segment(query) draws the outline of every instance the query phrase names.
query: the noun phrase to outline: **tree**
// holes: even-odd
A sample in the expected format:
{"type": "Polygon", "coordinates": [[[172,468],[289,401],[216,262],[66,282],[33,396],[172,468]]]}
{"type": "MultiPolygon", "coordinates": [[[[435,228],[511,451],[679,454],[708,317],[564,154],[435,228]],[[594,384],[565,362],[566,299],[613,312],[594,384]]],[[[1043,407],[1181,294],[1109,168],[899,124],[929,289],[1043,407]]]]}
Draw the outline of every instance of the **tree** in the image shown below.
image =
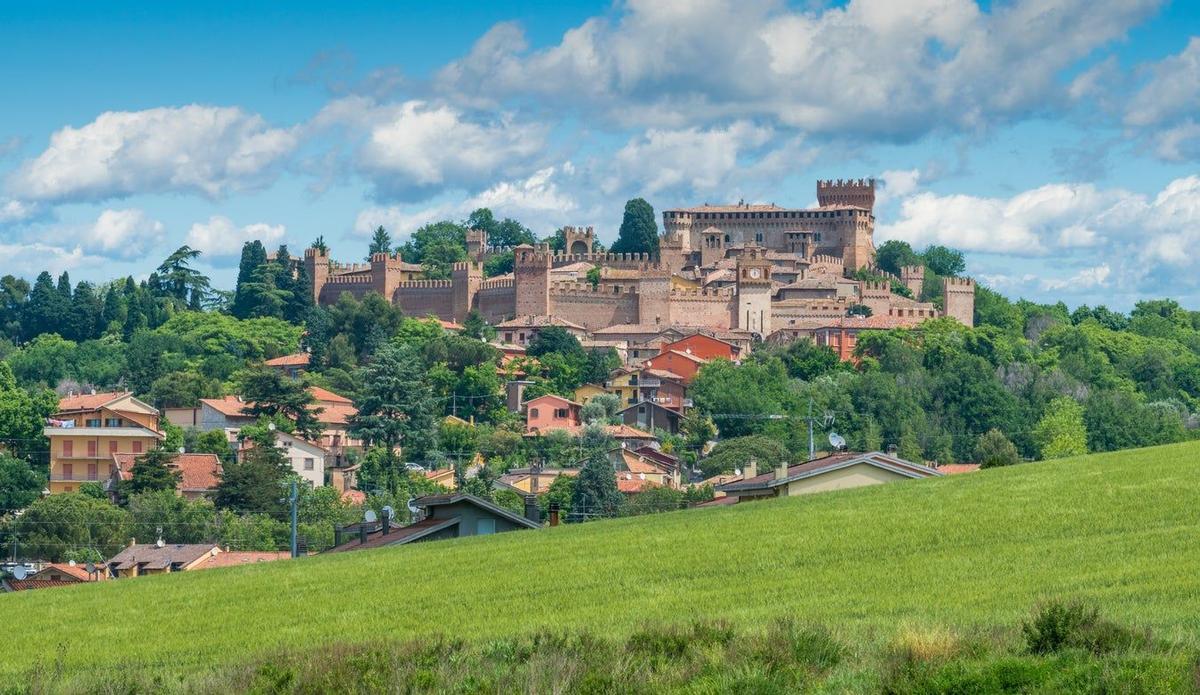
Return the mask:
{"type": "Polygon", "coordinates": [[[216,532],[214,527],[216,518],[215,510],[212,502],[204,499],[191,501],[172,490],[164,490],[142,492],[128,498],[126,506],[132,521],[132,536],[145,542],[154,542],[160,535],[166,544],[199,543],[215,540],[216,532]]]}
{"type": "Polygon", "coordinates": [[[564,354],[573,354],[583,355],[583,349],[577,338],[563,327],[551,325],[540,329],[527,346],[526,354],[532,357],[539,357],[552,352],[564,354]]]}
{"type": "Polygon", "coordinates": [[[256,282],[256,274],[261,266],[266,264],[266,253],[265,248],[259,239],[244,243],[242,250],[234,297],[230,307],[231,314],[239,318],[247,318],[254,315],[255,301],[250,289],[251,284],[256,282]]]}
{"type": "Polygon", "coordinates": [[[966,266],[963,252],[939,245],[930,245],[922,254],[925,266],[937,275],[943,277],[958,276],[965,272],[966,266]]]}
{"type": "Polygon", "coordinates": [[[698,410],[711,416],[725,437],[737,437],[762,432],[772,420],[788,412],[794,400],[783,363],[777,358],[769,358],[761,362],[753,361],[737,366],[726,360],[716,360],[704,365],[690,386],[689,392],[698,410]]]}
{"type": "Polygon", "coordinates": [[[657,254],[659,250],[659,239],[655,214],[652,206],[642,198],[635,198],[626,203],[617,241],[613,245],[611,251],[615,253],[640,253],[657,254]]]}
{"type": "Polygon", "coordinates": [[[889,240],[878,247],[876,254],[876,263],[881,270],[896,276],[901,275],[901,268],[905,266],[923,265],[925,261],[911,247],[908,242],[897,240],[889,240]]]}
{"type": "Polygon", "coordinates": [[[33,502],[15,522],[12,529],[21,555],[42,558],[56,562],[73,560],[99,562],[113,555],[123,547],[129,537],[130,519],[125,511],[105,501],[77,493],[63,493],[45,497],[33,502]]]}
{"type": "Polygon", "coordinates": [[[175,491],[182,474],[172,466],[175,459],[175,453],[163,447],[158,447],[135,459],[130,480],[121,482],[121,498],[148,492],[154,492],[167,490],[175,491]]]}
{"type": "MultiPolygon", "coordinates": [[[[790,377],[807,381],[811,380],[819,376],[840,369],[843,364],[839,359],[836,353],[828,346],[817,346],[811,339],[805,338],[791,343],[783,351],[776,353],[783,363],[790,377]]],[[[759,354],[757,349],[754,354],[756,359],[759,354]]]]}
{"type": "Polygon", "coordinates": [[[1060,397],[1051,401],[1034,429],[1033,438],[1043,459],[1060,458],[1087,454],[1087,431],[1085,426],[1083,408],[1074,399],[1067,397],[1060,397]]]}
{"type": "Polygon", "coordinates": [[[581,408],[581,419],[586,423],[608,424],[613,422],[621,406],[620,399],[616,394],[606,394],[596,395],[581,408]]]}
{"type": "Polygon", "coordinates": [[[792,457],[787,449],[775,439],[760,435],[752,435],[724,440],[717,444],[709,455],[699,461],[700,473],[707,478],[720,474],[733,472],[736,468],[743,470],[751,460],[755,460],[762,471],[774,468],[781,462],[787,461],[792,457]]]}
{"type": "Polygon", "coordinates": [[[897,456],[902,459],[916,463],[924,463],[924,458],[922,450],[914,428],[906,425],[902,430],[897,448],[897,456]]]}
{"type": "Polygon", "coordinates": [[[46,483],[45,477],[35,471],[25,462],[0,453],[0,517],[25,508],[40,497],[46,483]]]}
{"type": "Polygon", "coordinates": [[[223,466],[214,502],[218,508],[244,513],[262,513],[282,520],[285,511],[284,496],[284,485],[292,471],[287,461],[275,444],[275,431],[265,427],[256,427],[249,434],[249,447],[239,460],[223,466]]]}
{"type": "Polygon", "coordinates": [[[381,253],[391,255],[392,251],[392,240],[390,235],[381,224],[374,232],[370,243],[366,260],[369,262],[374,254],[381,253]]]}
{"type": "Polygon", "coordinates": [[[576,478],[572,493],[571,510],[571,518],[576,521],[585,521],[591,519],[611,517],[616,515],[620,509],[623,499],[617,487],[614,469],[604,450],[592,449],[588,456],[587,461],[576,478]]]}
{"type": "Polygon", "coordinates": [[[322,235],[320,235],[310,244],[310,248],[321,252],[326,255],[329,253],[329,248],[322,235]]]}
{"type": "Polygon", "coordinates": [[[179,306],[187,305],[198,309],[205,300],[210,290],[210,281],[207,276],[190,267],[190,263],[200,256],[201,252],[186,245],[180,247],[165,259],[156,270],[162,290],[166,296],[176,301],[179,306]]]}
{"type": "Polygon", "coordinates": [[[370,443],[383,446],[389,475],[395,476],[399,471],[394,455],[395,448],[403,444],[409,456],[424,454],[433,440],[435,413],[441,410],[433,402],[431,388],[425,380],[425,368],[420,356],[414,347],[389,345],[379,350],[371,361],[362,371],[361,380],[364,385],[355,402],[357,413],[351,421],[350,430],[351,434],[370,443]]]}
{"type": "Polygon", "coordinates": [[[36,278],[28,299],[23,308],[21,321],[24,339],[31,340],[39,335],[59,332],[68,319],[70,304],[70,297],[65,297],[55,288],[52,278],[48,272],[42,272],[36,278]]]}
{"type": "Polygon", "coordinates": [[[209,453],[216,454],[224,463],[232,459],[233,450],[223,429],[217,429],[200,433],[197,437],[191,451],[195,453],[209,453]]]}
{"type": "Polygon", "coordinates": [[[975,458],[982,468],[987,468],[1012,465],[1019,463],[1020,459],[1017,449],[1013,444],[999,429],[994,428],[979,436],[976,443],[975,452],[975,458]]]}
{"type": "Polygon", "coordinates": [[[253,416],[282,417],[294,423],[295,431],[311,441],[317,439],[324,430],[317,416],[324,410],[313,406],[315,399],[305,378],[295,379],[285,376],[278,370],[260,365],[243,370],[234,377],[240,393],[247,403],[244,409],[253,416]]]}
{"type": "Polygon", "coordinates": [[[0,361],[0,440],[12,455],[27,461],[44,460],[49,447],[43,432],[45,421],[57,408],[58,398],[52,391],[44,390],[31,394],[18,386],[8,362],[0,361]]]}

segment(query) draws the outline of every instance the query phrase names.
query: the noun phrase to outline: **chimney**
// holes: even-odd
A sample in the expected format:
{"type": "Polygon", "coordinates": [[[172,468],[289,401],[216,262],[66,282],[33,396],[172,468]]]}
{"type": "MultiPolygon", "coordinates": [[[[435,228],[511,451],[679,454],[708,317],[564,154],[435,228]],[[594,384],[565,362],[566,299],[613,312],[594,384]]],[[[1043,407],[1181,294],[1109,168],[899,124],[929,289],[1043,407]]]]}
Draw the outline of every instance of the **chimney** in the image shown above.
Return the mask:
{"type": "Polygon", "coordinates": [[[382,512],[381,516],[382,520],[382,534],[387,536],[390,532],[391,520],[389,510],[385,508],[382,512]]]}
{"type": "Polygon", "coordinates": [[[368,531],[367,527],[365,523],[361,523],[359,527],[359,539],[360,545],[366,543],[368,538],[368,531]]]}
{"type": "Polygon", "coordinates": [[[525,503],[525,516],[528,520],[537,524],[541,524],[540,511],[536,495],[526,495],[524,499],[525,503]]]}
{"type": "Polygon", "coordinates": [[[742,480],[747,480],[756,476],[757,474],[757,459],[751,458],[745,466],[742,480]]]}
{"type": "Polygon", "coordinates": [[[775,480],[782,480],[786,478],[788,474],[788,465],[786,461],[780,462],[775,470],[775,480]]]}
{"type": "Polygon", "coordinates": [[[559,520],[560,508],[558,502],[551,502],[549,506],[549,525],[552,527],[559,525],[559,520]]]}

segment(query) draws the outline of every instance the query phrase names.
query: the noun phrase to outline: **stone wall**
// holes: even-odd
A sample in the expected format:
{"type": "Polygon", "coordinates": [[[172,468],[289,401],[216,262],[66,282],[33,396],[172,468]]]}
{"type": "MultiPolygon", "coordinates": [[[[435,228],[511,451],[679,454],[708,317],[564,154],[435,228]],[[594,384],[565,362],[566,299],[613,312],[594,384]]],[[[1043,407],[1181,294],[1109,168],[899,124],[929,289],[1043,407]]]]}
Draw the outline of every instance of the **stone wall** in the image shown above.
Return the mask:
{"type": "Polygon", "coordinates": [[[622,324],[639,323],[638,305],[639,305],[638,293],[625,291],[620,286],[593,288],[589,283],[557,282],[551,285],[549,295],[551,313],[591,330],[622,324]]]}
{"type": "Polygon", "coordinates": [[[422,280],[399,283],[391,299],[406,315],[418,317],[433,315],[444,320],[453,320],[454,308],[452,284],[450,280],[422,280]]]}

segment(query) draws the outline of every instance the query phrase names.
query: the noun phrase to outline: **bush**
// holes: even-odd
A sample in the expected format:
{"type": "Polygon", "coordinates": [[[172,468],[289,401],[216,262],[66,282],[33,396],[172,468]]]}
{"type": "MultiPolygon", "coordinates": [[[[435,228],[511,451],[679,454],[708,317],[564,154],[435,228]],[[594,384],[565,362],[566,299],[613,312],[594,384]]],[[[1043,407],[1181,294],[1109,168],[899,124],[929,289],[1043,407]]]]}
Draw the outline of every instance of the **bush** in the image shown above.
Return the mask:
{"type": "Polygon", "coordinates": [[[1097,655],[1147,646],[1150,641],[1149,634],[1122,626],[1101,617],[1097,606],[1080,601],[1063,601],[1055,600],[1043,604],[1036,609],[1031,619],[1022,623],[1022,630],[1028,651],[1034,654],[1049,654],[1072,648],[1085,650],[1097,655]]]}

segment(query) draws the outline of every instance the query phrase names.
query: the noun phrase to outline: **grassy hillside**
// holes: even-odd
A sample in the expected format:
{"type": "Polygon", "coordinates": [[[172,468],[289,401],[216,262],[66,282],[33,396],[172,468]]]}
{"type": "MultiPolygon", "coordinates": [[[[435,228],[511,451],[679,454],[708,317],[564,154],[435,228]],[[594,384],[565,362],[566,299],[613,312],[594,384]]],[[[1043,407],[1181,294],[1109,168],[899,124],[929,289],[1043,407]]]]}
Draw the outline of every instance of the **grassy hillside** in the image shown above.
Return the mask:
{"type": "Polygon", "coordinates": [[[47,591],[0,595],[0,620],[22,644],[0,659],[0,677],[39,671],[71,676],[96,668],[145,666],[161,673],[193,674],[285,649],[300,652],[323,645],[445,635],[474,641],[528,633],[585,629],[600,637],[619,639],[645,626],[714,618],[750,631],[783,617],[827,625],[854,639],[895,633],[898,625],[1012,625],[1042,598],[1063,596],[1093,600],[1113,619],[1153,629],[1158,637],[1191,643],[1200,631],[1200,442],[725,508],[690,511],[486,537],[47,591]]]}

